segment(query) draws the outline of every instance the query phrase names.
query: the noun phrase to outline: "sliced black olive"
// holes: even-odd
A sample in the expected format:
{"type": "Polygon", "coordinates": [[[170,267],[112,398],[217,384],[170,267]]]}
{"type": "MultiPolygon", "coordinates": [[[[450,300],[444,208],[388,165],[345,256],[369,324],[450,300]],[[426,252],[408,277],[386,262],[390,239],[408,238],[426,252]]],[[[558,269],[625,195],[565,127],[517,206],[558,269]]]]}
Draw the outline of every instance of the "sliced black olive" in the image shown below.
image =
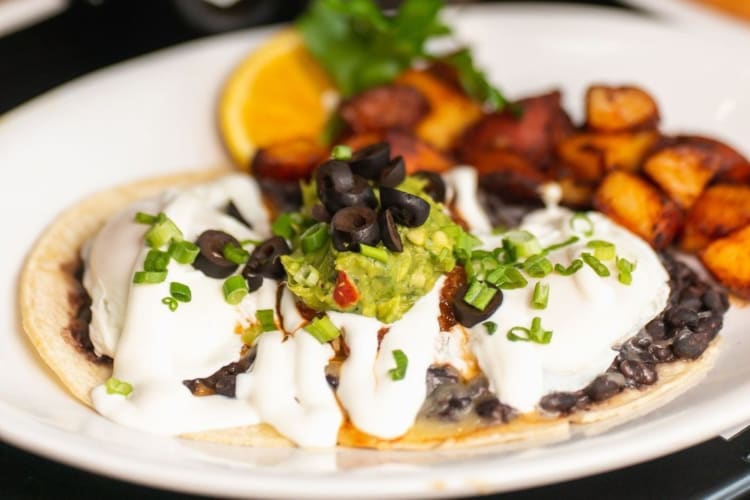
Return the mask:
{"type": "Polygon", "coordinates": [[[403,252],[403,244],[395,222],[393,216],[391,209],[385,209],[379,213],[378,219],[380,228],[380,234],[385,247],[394,252],[403,252]]]}
{"type": "Polygon", "coordinates": [[[319,222],[330,222],[331,218],[331,215],[323,204],[317,204],[312,207],[311,212],[312,218],[319,222]]]}
{"type": "Polygon", "coordinates": [[[316,188],[320,198],[325,191],[331,191],[341,192],[350,190],[354,185],[354,180],[351,168],[346,162],[338,160],[329,160],[318,167],[315,172],[316,188]]]}
{"type": "Polygon", "coordinates": [[[381,171],[378,183],[381,186],[394,188],[403,182],[406,176],[406,172],[405,163],[402,157],[398,156],[389,162],[386,168],[381,171]]]}
{"type": "Polygon", "coordinates": [[[362,177],[354,176],[354,183],[352,188],[347,191],[340,191],[328,190],[323,193],[321,199],[329,213],[334,213],[343,208],[355,206],[365,206],[373,209],[377,207],[377,201],[373,190],[368,181],[362,177]]]}
{"type": "Polygon", "coordinates": [[[243,271],[243,276],[254,275],[260,275],[266,278],[273,279],[282,279],[285,275],[285,271],[280,259],[281,255],[287,255],[292,252],[283,237],[275,236],[263,242],[253,250],[243,271]]]}
{"type": "Polygon", "coordinates": [[[217,230],[205,230],[197,239],[196,244],[199,248],[199,253],[193,263],[193,267],[202,272],[208,277],[220,279],[228,277],[237,269],[238,265],[224,258],[223,251],[227,244],[231,244],[237,247],[242,247],[237,239],[227,233],[217,230]]]}
{"type": "Polygon", "coordinates": [[[414,174],[414,176],[427,180],[427,183],[424,188],[425,193],[429,195],[434,201],[441,203],[445,202],[446,196],[446,185],[441,175],[435,172],[427,171],[419,171],[414,174]]]}
{"type": "Polygon", "coordinates": [[[224,210],[226,214],[230,216],[239,221],[239,222],[252,229],[252,225],[243,217],[236,206],[233,201],[230,201],[224,210]]]}
{"type": "Polygon", "coordinates": [[[377,180],[382,170],[387,167],[390,159],[390,145],[386,142],[379,142],[354,151],[349,163],[354,174],[373,180],[377,180]]]}
{"type": "Polygon", "coordinates": [[[258,274],[250,273],[246,265],[242,271],[242,275],[245,279],[247,283],[248,287],[248,292],[252,293],[257,290],[262,286],[263,282],[263,276],[258,274]]]}
{"type": "Polygon", "coordinates": [[[397,223],[408,227],[416,227],[422,225],[426,220],[429,214],[430,206],[426,201],[419,197],[402,191],[390,188],[382,187],[380,190],[380,198],[382,209],[392,209],[393,217],[397,223]]]}
{"type": "Polygon", "coordinates": [[[376,245],[380,238],[380,233],[376,214],[374,210],[368,207],[360,206],[342,208],[334,215],[331,221],[332,233],[332,241],[335,248],[340,251],[358,251],[360,243],[371,245],[376,245]]]}
{"type": "Polygon", "coordinates": [[[502,290],[497,289],[497,292],[484,310],[479,310],[464,301],[464,296],[469,286],[465,284],[457,289],[453,301],[453,309],[455,318],[459,323],[468,328],[472,327],[481,322],[489,318],[500,306],[503,300],[503,294],[502,290]]]}

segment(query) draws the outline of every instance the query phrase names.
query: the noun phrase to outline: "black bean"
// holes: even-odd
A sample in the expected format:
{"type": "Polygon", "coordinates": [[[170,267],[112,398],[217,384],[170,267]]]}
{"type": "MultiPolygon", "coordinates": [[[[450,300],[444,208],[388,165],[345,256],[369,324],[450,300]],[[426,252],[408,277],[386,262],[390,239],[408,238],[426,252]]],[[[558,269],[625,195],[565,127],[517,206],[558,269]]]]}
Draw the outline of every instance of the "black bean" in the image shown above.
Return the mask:
{"type": "Polygon", "coordinates": [[[565,392],[557,392],[546,395],[540,400],[540,407],[546,411],[560,413],[566,413],[575,407],[578,401],[578,397],[575,393],[565,392]]]}
{"type": "Polygon", "coordinates": [[[475,407],[475,412],[481,419],[487,423],[501,423],[508,422],[512,417],[514,413],[513,409],[509,406],[501,403],[496,397],[489,397],[477,403],[475,407]]]}
{"type": "Polygon", "coordinates": [[[653,340],[661,340],[667,337],[664,323],[661,318],[656,318],[646,323],[645,330],[653,340]]]}
{"type": "Polygon", "coordinates": [[[380,239],[380,232],[376,214],[372,208],[361,206],[354,206],[341,209],[334,215],[331,221],[332,235],[332,241],[335,248],[340,251],[358,251],[360,244],[376,245],[380,239]]]}
{"type": "Polygon", "coordinates": [[[697,333],[706,333],[711,340],[716,336],[723,326],[723,317],[720,313],[716,314],[712,314],[709,316],[699,318],[698,325],[693,329],[697,333]]]}
{"type": "Polygon", "coordinates": [[[650,385],[656,382],[658,376],[654,367],[650,364],[634,360],[624,360],[619,365],[619,370],[626,378],[631,380],[638,385],[650,385]]]}
{"type": "Polygon", "coordinates": [[[489,318],[500,306],[503,300],[503,291],[497,288],[495,294],[487,306],[482,311],[464,301],[464,297],[469,285],[465,284],[457,289],[453,299],[453,310],[455,318],[459,323],[468,328],[472,327],[481,322],[489,318]]]}
{"type": "Polygon", "coordinates": [[[352,171],[357,175],[374,180],[378,179],[381,171],[388,165],[390,157],[390,145],[386,142],[379,142],[354,151],[349,162],[352,171]]]}
{"type": "Polygon", "coordinates": [[[607,399],[622,391],[624,385],[612,377],[607,375],[600,375],[584,389],[584,393],[593,401],[602,401],[607,399]]]}
{"type": "Polygon", "coordinates": [[[726,312],[728,303],[726,300],[726,295],[714,289],[709,289],[702,295],[701,299],[705,307],[716,313],[721,313],[726,312]]]}
{"type": "Polygon", "coordinates": [[[441,203],[445,201],[446,195],[446,185],[440,174],[430,171],[419,171],[413,175],[426,180],[427,182],[424,188],[425,193],[431,197],[435,201],[441,203]]]}
{"type": "Polygon", "coordinates": [[[196,269],[202,272],[207,276],[212,278],[221,279],[228,277],[238,268],[237,264],[226,259],[223,254],[224,248],[228,245],[232,245],[238,248],[242,247],[237,239],[225,232],[216,230],[207,230],[200,234],[195,244],[199,247],[199,253],[192,265],[196,269]]]}
{"type": "Polygon", "coordinates": [[[378,220],[380,228],[380,234],[385,247],[394,252],[403,252],[403,243],[395,222],[393,218],[393,214],[391,209],[385,209],[380,212],[378,216],[378,220]]]}
{"type": "Polygon", "coordinates": [[[429,215],[430,210],[430,206],[426,201],[419,197],[399,190],[384,187],[380,189],[380,199],[382,208],[392,210],[394,220],[399,224],[409,227],[416,227],[422,225],[426,220],[429,215]]]}
{"type": "Polygon", "coordinates": [[[291,250],[284,239],[278,235],[263,242],[253,250],[243,271],[243,276],[254,275],[260,275],[266,278],[273,279],[280,279],[284,277],[286,273],[281,261],[280,256],[291,254],[291,250]]]}
{"type": "Polygon", "coordinates": [[[458,383],[460,379],[459,372],[453,367],[449,365],[433,365],[428,368],[426,375],[427,391],[428,394],[432,392],[437,386],[448,383],[458,383]]]}
{"type": "Polygon", "coordinates": [[[703,305],[702,300],[698,297],[691,297],[689,298],[681,299],[679,303],[680,308],[688,309],[694,311],[698,311],[702,309],[703,305]]]}
{"type": "Polygon", "coordinates": [[[674,357],[670,346],[664,345],[656,345],[654,344],[649,347],[648,351],[654,361],[661,362],[671,361],[674,357]]]}
{"type": "Polygon", "coordinates": [[[698,321],[698,316],[696,311],[682,307],[677,307],[666,312],[665,318],[667,323],[676,328],[681,328],[686,326],[691,328],[697,325],[698,321]]]}
{"type": "Polygon", "coordinates": [[[687,328],[683,328],[677,333],[672,346],[672,350],[675,356],[682,359],[697,359],[706,349],[710,341],[710,335],[706,332],[693,332],[687,328]]]}
{"type": "Polygon", "coordinates": [[[405,163],[402,157],[398,156],[389,162],[387,166],[381,172],[379,176],[378,184],[385,187],[394,188],[403,182],[406,176],[406,172],[405,163]]]}
{"type": "Polygon", "coordinates": [[[644,349],[650,346],[652,342],[652,339],[644,336],[645,337],[636,337],[633,341],[633,345],[638,348],[640,349],[644,349]]]}
{"type": "Polygon", "coordinates": [[[420,413],[424,416],[428,418],[438,419],[452,421],[457,421],[471,409],[471,398],[468,394],[465,386],[459,383],[446,383],[436,387],[434,391],[426,398],[420,413]]]}
{"type": "Polygon", "coordinates": [[[468,395],[473,399],[489,391],[489,382],[486,376],[478,376],[471,380],[467,385],[468,395]]]}

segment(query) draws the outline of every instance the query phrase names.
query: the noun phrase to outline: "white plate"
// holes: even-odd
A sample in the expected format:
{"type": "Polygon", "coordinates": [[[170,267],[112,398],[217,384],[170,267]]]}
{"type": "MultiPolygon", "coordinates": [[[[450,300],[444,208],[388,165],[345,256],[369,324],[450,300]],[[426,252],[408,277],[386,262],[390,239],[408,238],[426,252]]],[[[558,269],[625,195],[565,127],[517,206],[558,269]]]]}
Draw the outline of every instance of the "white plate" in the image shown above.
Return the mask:
{"type": "MultiPolygon", "coordinates": [[[[99,72],[58,89],[0,118],[0,165],[4,166],[0,210],[4,234],[0,276],[6,276],[0,292],[0,436],[5,440],[48,457],[106,475],[160,487],[213,495],[280,497],[368,497],[471,494],[528,487],[616,468],[678,450],[750,419],[750,343],[743,327],[750,319],[750,311],[731,311],[725,327],[723,356],[706,381],[666,408],[605,434],[538,449],[516,452],[481,449],[465,453],[387,453],[368,451],[313,452],[297,450],[258,450],[228,447],[149,436],[114,425],[73,401],[35,355],[19,327],[16,301],[17,273],[35,238],[60,210],[91,192],[138,177],[210,165],[227,161],[216,136],[214,106],[221,81],[233,65],[267,35],[267,30],[228,35],[188,44],[99,72]]],[[[627,14],[581,8],[502,6],[469,9],[451,17],[463,37],[476,45],[478,57],[511,97],[555,87],[566,90],[566,106],[580,116],[583,91],[590,82],[637,82],[654,92],[662,108],[665,130],[703,131],[721,137],[750,153],[750,62],[744,52],[733,52],[627,14]]]]}

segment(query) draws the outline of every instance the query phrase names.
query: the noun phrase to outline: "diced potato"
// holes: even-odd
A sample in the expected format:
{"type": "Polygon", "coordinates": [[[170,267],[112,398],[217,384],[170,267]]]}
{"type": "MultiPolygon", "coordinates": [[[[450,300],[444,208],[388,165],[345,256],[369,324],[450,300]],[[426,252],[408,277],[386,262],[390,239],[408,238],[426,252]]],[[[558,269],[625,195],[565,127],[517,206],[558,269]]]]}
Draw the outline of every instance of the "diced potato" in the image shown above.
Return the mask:
{"type": "Polygon", "coordinates": [[[424,95],[418,90],[412,86],[402,85],[385,85],[369,89],[348,99],[341,104],[339,112],[340,116],[353,132],[358,133],[376,131],[384,131],[392,129],[412,130],[422,118],[426,116],[430,110],[430,104],[424,95]]]}
{"type": "Polygon", "coordinates": [[[634,172],[639,169],[646,154],[661,139],[657,131],[642,131],[641,132],[610,134],[600,134],[584,132],[573,135],[558,144],[557,151],[559,160],[570,169],[578,180],[586,182],[594,182],[599,180],[608,172],[614,170],[623,170],[634,172]]]}
{"type": "Polygon", "coordinates": [[[571,177],[565,177],[557,180],[562,190],[562,194],[561,203],[566,206],[581,209],[585,209],[591,206],[595,189],[594,185],[587,183],[578,181],[571,177]]]}
{"type": "Polygon", "coordinates": [[[414,87],[429,101],[429,111],[419,122],[416,126],[417,136],[443,151],[451,148],[467,127],[481,118],[482,112],[480,104],[470,98],[464,93],[449,83],[440,79],[434,74],[426,70],[408,70],[397,78],[396,82],[402,85],[414,87]]]}
{"type": "Polygon", "coordinates": [[[666,147],[649,156],[644,164],[644,171],[661,189],[684,209],[689,208],[701,194],[705,187],[716,174],[719,168],[718,158],[695,146],[685,144],[666,147]]]}
{"type": "Polygon", "coordinates": [[[750,162],[741,154],[733,148],[722,142],[710,138],[699,136],[690,136],[686,135],[676,137],[673,140],[676,145],[687,145],[702,150],[705,154],[713,159],[717,164],[718,175],[715,179],[719,182],[734,183],[746,183],[750,182],[750,162]]]}
{"type": "Polygon", "coordinates": [[[646,181],[634,174],[622,171],[613,171],[606,176],[595,192],[593,203],[595,209],[599,210],[644,239],[656,249],[662,249],[670,244],[681,226],[682,214],[676,204],[657,189],[646,181]]]}
{"type": "Polygon", "coordinates": [[[260,149],[256,153],[251,164],[251,171],[255,177],[286,181],[294,181],[308,177],[314,168],[325,158],[326,150],[317,142],[311,139],[300,138],[289,140],[260,149]]]}
{"type": "Polygon", "coordinates": [[[521,155],[512,151],[504,149],[491,149],[487,148],[476,150],[463,160],[476,168],[481,177],[480,184],[489,192],[497,195],[506,202],[526,202],[539,200],[538,188],[548,179],[525,158],[521,155]]]}
{"type": "Polygon", "coordinates": [[[600,86],[593,86],[588,89],[586,96],[586,124],[589,129],[602,132],[620,132],[650,128],[655,128],[659,120],[658,108],[654,99],[647,93],[640,88],[629,86],[620,87],[600,86]]]}
{"type": "Polygon", "coordinates": [[[744,299],[750,299],[750,225],[717,240],[710,244],[702,254],[701,259],[709,271],[723,284],[738,296],[744,299]]]}
{"type": "Polygon", "coordinates": [[[717,184],[708,188],[695,202],[686,217],[681,244],[682,249],[691,252],[697,252],[708,246],[712,240],[725,237],[732,232],[750,224],[750,186],[744,185],[717,184]]]}

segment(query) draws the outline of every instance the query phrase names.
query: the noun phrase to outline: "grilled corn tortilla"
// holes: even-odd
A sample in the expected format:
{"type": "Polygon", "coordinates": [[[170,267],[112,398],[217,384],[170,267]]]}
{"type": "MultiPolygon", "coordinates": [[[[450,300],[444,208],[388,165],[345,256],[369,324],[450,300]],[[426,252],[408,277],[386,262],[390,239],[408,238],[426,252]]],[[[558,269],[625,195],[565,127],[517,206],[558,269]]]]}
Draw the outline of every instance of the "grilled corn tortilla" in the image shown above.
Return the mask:
{"type": "MultiPolygon", "coordinates": [[[[154,195],[166,188],[191,185],[214,179],[229,171],[222,168],[152,178],[106,190],[83,200],[66,211],[50,225],[36,243],[26,262],[20,279],[19,298],[24,330],[44,362],[48,365],[72,394],[83,403],[92,407],[91,390],[111,377],[112,367],[95,359],[81,348],[70,332],[69,325],[76,313],[69,297],[78,286],[69,268],[78,259],[81,246],[97,232],[109,217],[136,200],[154,195]]],[[[628,389],[585,410],[577,410],[566,416],[551,417],[538,413],[524,414],[508,423],[490,426],[430,425],[420,421],[402,437],[385,441],[363,433],[346,422],[339,433],[338,444],[342,446],[384,449],[421,449],[466,447],[480,445],[504,444],[516,448],[563,440],[580,431],[586,434],[599,432],[642,415],[670,401],[699,382],[712,366],[718,354],[718,343],[716,339],[696,361],[678,361],[657,365],[658,383],[641,389],[628,389]]],[[[281,435],[269,424],[256,425],[185,434],[185,438],[236,445],[255,446],[293,446],[292,442],[281,435]]]]}

